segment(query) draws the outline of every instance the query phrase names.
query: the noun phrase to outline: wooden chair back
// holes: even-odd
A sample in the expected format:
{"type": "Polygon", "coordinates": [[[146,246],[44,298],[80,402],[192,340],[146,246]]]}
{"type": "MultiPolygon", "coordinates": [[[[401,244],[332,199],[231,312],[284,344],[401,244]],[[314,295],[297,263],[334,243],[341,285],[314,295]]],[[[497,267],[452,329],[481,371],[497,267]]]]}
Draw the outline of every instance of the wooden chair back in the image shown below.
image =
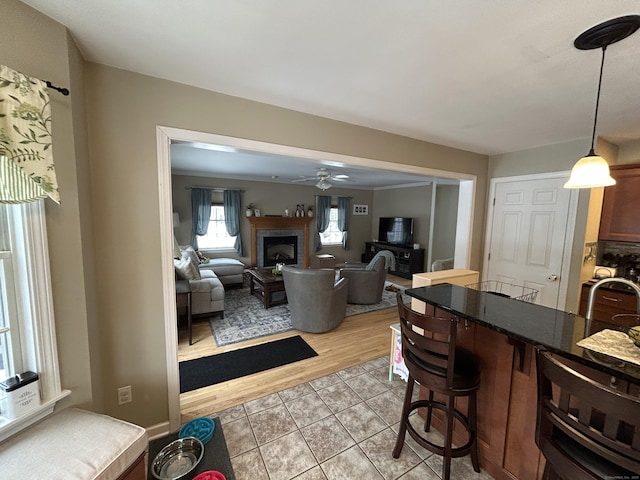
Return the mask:
{"type": "Polygon", "coordinates": [[[405,363],[409,372],[414,379],[431,390],[445,392],[453,387],[454,380],[454,372],[456,344],[457,318],[445,318],[427,315],[416,312],[403,302],[402,295],[399,291],[397,297],[398,311],[400,320],[402,343],[402,351],[405,363]]]}
{"type": "Polygon", "coordinates": [[[538,347],[536,351],[538,390],[538,402],[536,432],[536,442],[553,471],[562,478],[574,480],[610,477],[615,478],[629,473],[640,474],[640,399],[620,392],[594,381],[560,362],[544,349],[538,347]]]}

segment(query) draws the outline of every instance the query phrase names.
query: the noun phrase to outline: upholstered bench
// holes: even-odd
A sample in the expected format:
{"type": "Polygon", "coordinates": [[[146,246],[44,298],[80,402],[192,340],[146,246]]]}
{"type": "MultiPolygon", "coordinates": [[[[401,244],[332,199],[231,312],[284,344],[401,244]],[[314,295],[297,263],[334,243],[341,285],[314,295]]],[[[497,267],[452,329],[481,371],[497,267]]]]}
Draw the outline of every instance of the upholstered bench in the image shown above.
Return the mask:
{"type": "Polygon", "coordinates": [[[199,264],[199,268],[201,271],[206,270],[212,270],[225,286],[236,285],[242,285],[245,265],[238,260],[230,258],[212,258],[207,261],[209,262],[199,264]]]}
{"type": "Polygon", "coordinates": [[[95,479],[104,480],[146,480],[145,465],[145,454],[148,448],[148,438],[144,428],[107,416],[75,408],[67,408],[48,417],[44,420],[4,441],[0,445],[0,477],[8,479],[50,479],[83,480],[95,479]]]}

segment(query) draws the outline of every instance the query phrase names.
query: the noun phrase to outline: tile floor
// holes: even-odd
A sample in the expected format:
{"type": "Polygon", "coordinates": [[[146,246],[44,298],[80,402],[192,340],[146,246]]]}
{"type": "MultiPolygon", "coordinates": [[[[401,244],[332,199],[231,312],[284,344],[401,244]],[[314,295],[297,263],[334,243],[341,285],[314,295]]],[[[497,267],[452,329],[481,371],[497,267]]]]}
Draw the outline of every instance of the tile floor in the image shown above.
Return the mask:
{"type": "MultiPolygon", "coordinates": [[[[217,413],[223,425],[225,438],[237,480],[352,480],[396,479],[407,480],[439,480],[442,469],[441,458],[419,447],[408,434],[400,459],[393,459],[391,454],[395,442],[406,383],[396,377],[393,382],[388,381],[388,357],[383,357],[217,413]]],[[[489,474],[473,472],[469,457],[453,459],[451,479],[460,480],[473,479],[490,480],[489,474]]]]}

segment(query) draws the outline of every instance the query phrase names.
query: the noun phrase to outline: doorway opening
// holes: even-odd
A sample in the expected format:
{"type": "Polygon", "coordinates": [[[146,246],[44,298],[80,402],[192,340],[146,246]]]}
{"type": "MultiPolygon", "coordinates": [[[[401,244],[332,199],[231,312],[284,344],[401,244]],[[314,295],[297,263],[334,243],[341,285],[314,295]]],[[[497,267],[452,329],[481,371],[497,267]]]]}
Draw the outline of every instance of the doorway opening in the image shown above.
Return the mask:
{"type": "Polygon", "coordinates": [[[169,427],[171,431],[177,430],[180,424],[180,405],[178,357],[177,351],[178,341],[176,328],[175,291],[173,265],[171,261],[173,248],[171,160],[170,148],[172,141],[194,142],[227,146],[233,148],[289,156],[311,161],[326,161],[371,169],[392,170],[459,181],[459,187],[454,265],[457,268],[468,268],[470,262],[474,204],[476,181],[476,176],[357,157],[250,140],[160,126],[156,130],[157,136],[159,196],[163,284],[163,298],[164,318],[169,415],[169,427]]]}

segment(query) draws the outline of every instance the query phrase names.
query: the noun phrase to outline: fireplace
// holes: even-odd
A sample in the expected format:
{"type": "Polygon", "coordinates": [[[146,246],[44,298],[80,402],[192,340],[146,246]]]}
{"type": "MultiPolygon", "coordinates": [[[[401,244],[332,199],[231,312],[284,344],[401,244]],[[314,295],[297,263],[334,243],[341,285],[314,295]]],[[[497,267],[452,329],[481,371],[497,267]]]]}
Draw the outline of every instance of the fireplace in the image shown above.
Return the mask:
{"type": "Polygon", "coordinates": [[[295,256],[295,261],[288,262],[282,261],[266,262],[273,266],[276,263],[288,263],[305,268],[309,268],[309,243],[310,239],[309,230],[309,225],[313,219],[309,217],[285,217],[265,216],[263,217],[246,217],[251,225],[251,264],[256,267],[263,268],[268,267],[265,263],[265,239],[276,237],[296,237],[296,242],[293,255],[290,248],[282,252],[284,255],[295,256]]]}
{"type": "Polygon", "coordinates": [[[304,242],[304,230],[275,229],[264,229],[257,232],[256,238],[257,246],[256,258],[258,267],[263,268],[271,268],[277,263],[302,266],[303,262],[304,242]]]}
{"type": "Polygon", "coordinates": [[[263,239],[263,266],[266,267],[274,266],[278,263],[290,264],[294,264],[298,263],[298,237],[295,235],[290,235],[286,236],[265,236],[263,239]]]}

